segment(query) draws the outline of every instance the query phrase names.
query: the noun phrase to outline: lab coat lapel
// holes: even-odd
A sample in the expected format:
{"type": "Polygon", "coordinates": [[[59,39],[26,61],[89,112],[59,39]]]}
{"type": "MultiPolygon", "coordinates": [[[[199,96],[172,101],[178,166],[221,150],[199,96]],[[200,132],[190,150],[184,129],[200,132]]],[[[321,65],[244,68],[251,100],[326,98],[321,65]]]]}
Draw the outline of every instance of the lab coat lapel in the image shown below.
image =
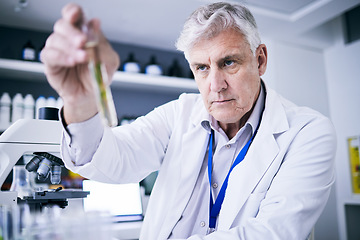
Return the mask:
{"type": "Polygon", "coordinates": [[[256,186],[262,178],[270,164],[273,162],[279,150],[276,142],[272,136],[267,134],[258,134],[254,140],[245,158],[239,165],[235,167],[230,175],[225,197],[219,217],[219,229],[229,229],[231,226],[233,221],[256,186]]]}
{"type": "Polygon", "coordinates": [[[237,166],[233,170],[229,178],[228,186],[225,197],[219,217],[218,229],[224,230],[230,228],[234,220],[252,192],[263,178],[267,170],[274,160],[279,152],[279,148],[274,135],[286,131],[288,128],[288,122],[284,111],[277,96],[271,91],[267,93],[267,94],[263,118],[258,132],[243,161],[237,166]]]}
{"type": "Polygon", "coordinates": [[[167,226],[163,228],[160,235],[163,237],[168,237],[176,223],[180,218],[190,198],[196,183],[203,161],[207,148],[210,133],[201,126],[201,120],[208,115],[201,105],[201,109],[195,108],[192,115],[193,118],[190,118],[192,122],[192,127],[183,135],[181,156],[178,157],[181,159],[181,168],[180,166],[181,176],[177,192],[177,196],[180,196],[174,200],[172,209],[175,211],[168,213],[165,221],[167,226]],[[202,143],[195,147],[191,145],[187,142],[193,142],[195,138],[196,140],[202,143]]]}

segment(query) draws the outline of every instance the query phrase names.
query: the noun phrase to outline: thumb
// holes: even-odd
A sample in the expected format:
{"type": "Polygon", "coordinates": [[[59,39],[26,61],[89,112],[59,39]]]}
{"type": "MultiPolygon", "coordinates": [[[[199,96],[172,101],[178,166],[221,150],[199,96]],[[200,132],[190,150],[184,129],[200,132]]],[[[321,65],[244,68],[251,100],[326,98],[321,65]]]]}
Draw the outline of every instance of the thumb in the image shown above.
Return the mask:
{"type": "Polygon", "coordinates": [[[84,13],[82,9],[79,5],[72,3],[68,4],[62,9],[62,14],[63,18],[80,29],[83,23],[84,19],[84,13]]]}

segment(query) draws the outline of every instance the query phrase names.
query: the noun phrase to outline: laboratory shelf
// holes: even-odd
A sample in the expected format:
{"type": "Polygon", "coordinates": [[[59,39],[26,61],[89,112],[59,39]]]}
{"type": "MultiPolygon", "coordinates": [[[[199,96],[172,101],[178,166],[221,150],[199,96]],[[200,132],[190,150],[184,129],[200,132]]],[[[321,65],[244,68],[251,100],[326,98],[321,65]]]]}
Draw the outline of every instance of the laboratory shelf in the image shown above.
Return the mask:
{"type": "MultiPolygon", "coordinates": [[[[126,73],[118,70],[114,75],[111,87],[117,89],[130,89],[143,90],[147,91],[180,93],[185,92],[198,92],[196,84],[193,79],[174,77],[149,75],[138,73],[126,73]]],[[[4,59],[0,59],[0,77],[5,78],[3,77],[18,79],[33,81],[45,81],[46,79],[44,72],[44,64],[37,62],[31,62],[18,60],[4,59]]]]}

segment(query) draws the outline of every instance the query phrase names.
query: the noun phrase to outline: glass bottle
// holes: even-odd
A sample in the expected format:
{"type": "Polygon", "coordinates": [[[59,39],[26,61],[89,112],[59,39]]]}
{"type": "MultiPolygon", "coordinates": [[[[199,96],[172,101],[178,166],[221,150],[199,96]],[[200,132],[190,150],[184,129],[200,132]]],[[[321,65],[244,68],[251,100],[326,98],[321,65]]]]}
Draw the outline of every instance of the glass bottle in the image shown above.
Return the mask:
{"type": "Polygon", "coordinates": [[[135,53],[130,53],[128,58],[125,62],[123,66],[123,71],[126,72],[135,73],[139,73],[141,69],[139,64],[136,60],[134,54],[135,53]]]}
{"type": "Polygon", "coordinates": [[[182,70],[179,64],[177,59],[175,59],[169,69],[168,76],[181,77],[182,77],[183,73],[182,75],[182,70]]]}
{"type": "Polygon", "coordinates": [[[146,67],[145,70],[145,74],[154,75],[162,75],[163,73],[161,66],[157,63],[156,58],[155,56],[151,56],[150,61],[146,67]]]}
{"type": "Polygon", "coordinates": [[[28,61],[35,61],[36,56],[35,53],[35,48],[31,42],[32,41],[28,41],[24,46],[22,52],[22,59],[28,61]]]}

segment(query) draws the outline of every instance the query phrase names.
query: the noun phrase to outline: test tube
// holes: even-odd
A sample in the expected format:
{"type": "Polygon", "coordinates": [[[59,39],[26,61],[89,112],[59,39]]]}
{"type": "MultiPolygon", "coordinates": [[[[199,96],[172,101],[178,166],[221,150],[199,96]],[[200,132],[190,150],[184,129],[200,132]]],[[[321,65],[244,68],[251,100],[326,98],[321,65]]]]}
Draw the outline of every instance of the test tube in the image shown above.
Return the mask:
{"type": "Polygon", "coordinates": [[[82,29],[86,33],[88,38],[85,47],[89,55],[89,64],[88,64],[91,77],[92,77],[93,86],[97,100],[97,104],[98,110],[101,115],[104,124],[110,127],[117,126],[118,122],[116,111],[112,95],[111,90],[108,84],[109,83],[108,78],[107,72],[104,64],[101,62],[98,45],[98,38],[97,34],[93,30],[92,26],[84,21],[82,29]]]}

